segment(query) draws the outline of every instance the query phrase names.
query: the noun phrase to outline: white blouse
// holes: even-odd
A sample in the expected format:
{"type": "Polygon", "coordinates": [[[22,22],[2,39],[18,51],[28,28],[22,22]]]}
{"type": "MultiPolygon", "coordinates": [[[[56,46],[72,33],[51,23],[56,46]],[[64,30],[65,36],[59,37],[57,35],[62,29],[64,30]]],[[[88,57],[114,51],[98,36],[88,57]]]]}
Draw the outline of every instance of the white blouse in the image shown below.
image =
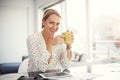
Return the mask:
{"type": "Polygon", "coordinates": [[[44,71],[50,70],[54,70],[63,68],[67,68],[69,66],[70,60],[68,60],[67,55],[66,47],[65,44],[57,45],[53,47],[53,52],[51,61],[48,65],[48,58],[50,57],[50,53],[47,51],[46,46],[44,39],[42,35],[42,33],[36,33],[34,34],[29,36],[27,40],[27,44],[29,56],[28,71],[28,72],[39,71],[46,72],[44,71]]]}

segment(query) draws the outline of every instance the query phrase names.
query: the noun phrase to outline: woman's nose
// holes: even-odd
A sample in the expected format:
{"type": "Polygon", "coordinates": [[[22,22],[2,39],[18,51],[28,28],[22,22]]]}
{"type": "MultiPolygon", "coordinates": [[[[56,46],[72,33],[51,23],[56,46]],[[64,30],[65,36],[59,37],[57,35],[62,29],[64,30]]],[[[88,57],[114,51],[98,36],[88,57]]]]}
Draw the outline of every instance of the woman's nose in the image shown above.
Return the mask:
{"type": "Polygon", "coordinates": [[[57,29],[58,26],[57,25],[53,25],[53,28],[56,29],[57,29]]]}

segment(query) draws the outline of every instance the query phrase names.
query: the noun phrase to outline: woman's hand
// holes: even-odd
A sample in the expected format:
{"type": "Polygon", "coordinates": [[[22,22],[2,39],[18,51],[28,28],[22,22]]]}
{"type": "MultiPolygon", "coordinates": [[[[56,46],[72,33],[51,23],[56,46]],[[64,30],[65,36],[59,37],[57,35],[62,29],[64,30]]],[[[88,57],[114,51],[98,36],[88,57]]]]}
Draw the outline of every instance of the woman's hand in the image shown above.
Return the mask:
{"type": "Polygon", "coordinates": [[[71,43],[69,45],[68,43],[66,47],[67,53],[67,57],[70,61],[72,57],[71,44],[73,43],[74,39],[73,32],[69,31],[66,32],[69,32],[70,34],[69,39],[70,37],[71,43]]]}
{"type": "Polygon", "coordinates": [[[63,44],[64,42],[64,36],[63,35],[59,35],[55,37],[52,42],[54,46],[58,44],[63,44]]]}
{"type": "Polygon", "coordinates": [[[64,39],[64,43],[67,45],[71,45],[72,44],[74,39],[73,34],[73,32],[69,31],[65,32],[63,32],[64,39]]]}
{"type": "Polygon", "coordinates": [[[57,36],[50,41],[48,42],[47,42],[46,46],[47,44],[47,50],[50,51],[48,52],[52,54],[53,45],[54,47],[55,45],[64,43],[64,40],[62,35],[59,35],[57,36]]]}
{"type": "Polygon", "coordinates": [[[72,31],[70,36],[71,38],[71,45],[74,41],[74,36],[72,31]]]}

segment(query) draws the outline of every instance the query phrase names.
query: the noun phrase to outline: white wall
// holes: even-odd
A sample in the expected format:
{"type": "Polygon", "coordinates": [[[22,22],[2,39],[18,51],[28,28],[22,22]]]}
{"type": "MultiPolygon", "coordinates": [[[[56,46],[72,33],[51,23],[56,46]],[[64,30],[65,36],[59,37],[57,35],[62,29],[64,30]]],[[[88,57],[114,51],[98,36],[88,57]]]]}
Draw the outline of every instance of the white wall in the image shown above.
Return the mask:
{"type": "Polygon", "coordinates": [[[38,18],[41,14],[40,12],[38,16],[39,7],[40,8],[44,7],[44,6],[54,2],[58,1],[60,0],[0,0],[0,63],[7,62],[20,62],[23,55],[28,55],[26,43],[27,36],[31,34],[39,31],[38,28],[39,18],[38,18]]]}
{"type": "Polygon", "coordinates": [[[34,4],[33,0],[0,0],[0,63],[7,62],[19,62],[21,61],[21,57],[24,55],[28,55],[27,51],[26,40],[28,35],[32,33],[34,33],[34,4]]]}

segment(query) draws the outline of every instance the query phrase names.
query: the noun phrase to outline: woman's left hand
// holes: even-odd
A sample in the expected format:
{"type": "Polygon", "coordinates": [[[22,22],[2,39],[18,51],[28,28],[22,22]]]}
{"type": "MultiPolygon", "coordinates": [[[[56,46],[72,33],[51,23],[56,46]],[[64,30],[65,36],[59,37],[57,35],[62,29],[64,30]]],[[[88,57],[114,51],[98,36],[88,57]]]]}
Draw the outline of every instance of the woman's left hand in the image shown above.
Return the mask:
{"type": "Polygon", "coordinates": [[[74,41],[74,36],[72,31],[71,34],[71,45],[74,41]]]}

